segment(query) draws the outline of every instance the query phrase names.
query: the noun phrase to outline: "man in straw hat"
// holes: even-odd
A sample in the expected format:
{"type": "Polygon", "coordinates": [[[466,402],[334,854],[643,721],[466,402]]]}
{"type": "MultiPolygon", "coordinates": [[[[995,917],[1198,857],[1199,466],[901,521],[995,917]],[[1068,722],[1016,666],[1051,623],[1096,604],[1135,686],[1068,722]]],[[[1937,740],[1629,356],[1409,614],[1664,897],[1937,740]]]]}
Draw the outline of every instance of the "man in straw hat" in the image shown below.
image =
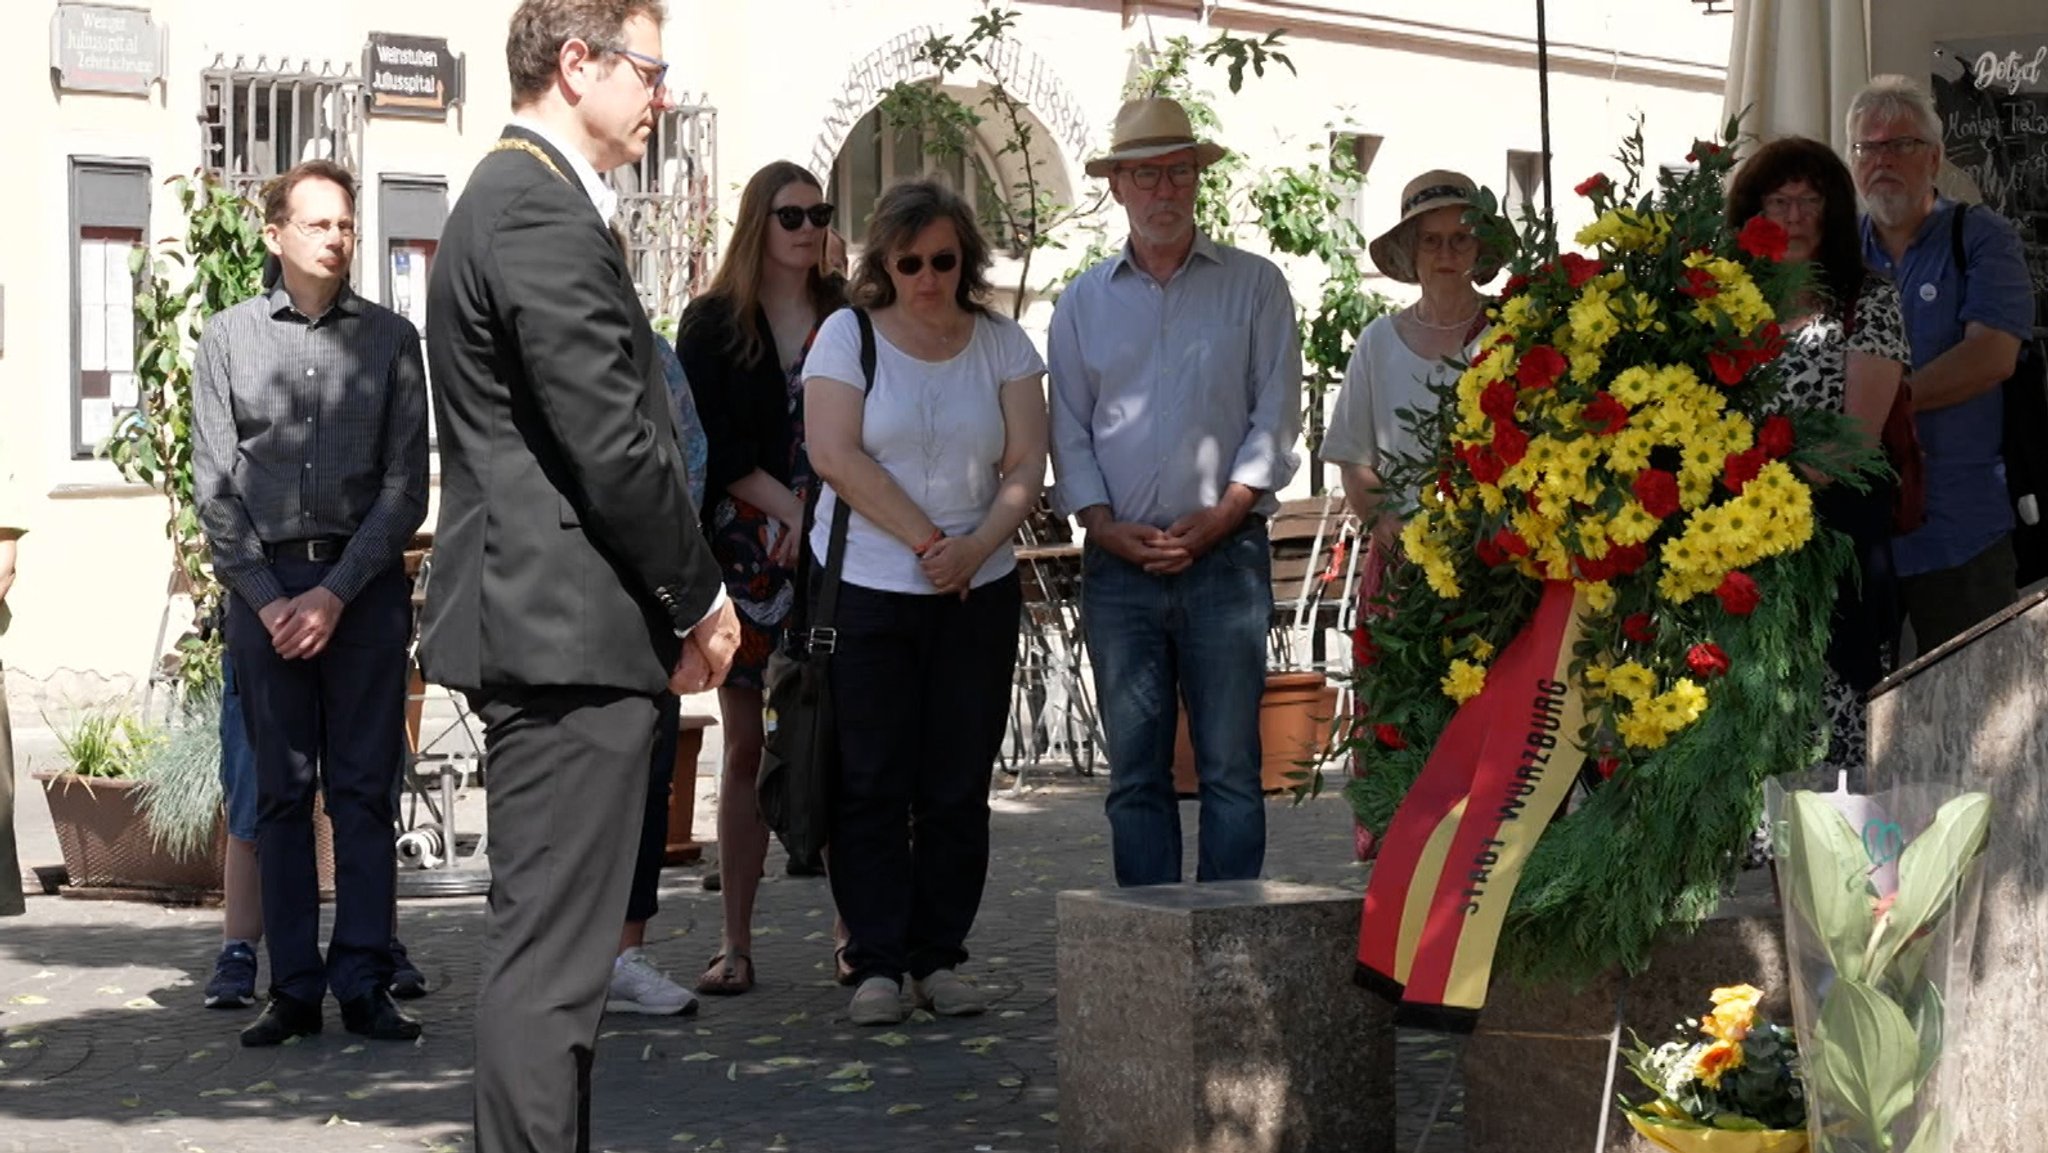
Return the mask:
{"type": "Polygon", "coordinates": [[[1209,240],[1194,227],[1194,204],[1200,171],[1226,154],[1219,145],[1196,139],[1184,108],[1168,98],[1127,102],[1117,117],[1110,152],[1086,164],[1088,175],[1106,178],[1130,225],[1124,250],[1083,274],[1058,300],[1049,340],[1056,503],[1087,531],[1081,608],[1105,726],[1112,779],[1107,805],[1119,885],[1178,883],[1182,858],[1179,812],[1171,771],[1178,705],[1185,700],[1201,792],[1199,881],[1257,878],[1266,848],[1258,724],[1272,596],[1266,519],[1295,470],[1301,367],[1294,308],[1284,277],[1270,261],[1209,240]]]}

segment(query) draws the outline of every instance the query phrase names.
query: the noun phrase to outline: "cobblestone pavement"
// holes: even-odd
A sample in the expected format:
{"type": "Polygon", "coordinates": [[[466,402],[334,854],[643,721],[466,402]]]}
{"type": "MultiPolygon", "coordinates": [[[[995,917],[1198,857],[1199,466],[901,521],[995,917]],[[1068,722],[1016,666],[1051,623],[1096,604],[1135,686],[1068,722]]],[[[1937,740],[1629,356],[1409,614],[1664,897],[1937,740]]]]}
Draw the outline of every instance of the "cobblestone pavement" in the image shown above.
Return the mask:
{"type": "MultiPolygon", "coordinates": [[[[745,997],[707,1000],[698,1018],[608,1017],[594,1074],[596,1144],[610,1150],[904,1151],[1018,1153],[1056,1148],[1054,894],[1108,883],[1107,828],[1101,809],[1104,779],[1034,771],[1028,793],[995,802],[993,864],[967,970],[993,995],[988,1015],[960,1021],[919,1017],[894,1030],[859,1029],[846,1021],[847,992],[831,982],[831,905],[824,880],[785,878],[778,848],[760,894],[755,951],[761,984],[745,997]]],[[[239,1150],[466,1150],[468,1141],[471,1023],[482,921],[481,899],[405,902],[401,932],[435,990],[411,1007],[427,1028],[416,1045],[362,1042],[343,1031],[330,1003],[325,1034],[282,1049],[241,1050],[235,1034],[256,1011],[205,1011],[198,1001],[220,938],[218,912],[34,896],[27,916],[0,923],[0,1150],[35,1152],[134,1150],[222,1153],[239,1150]]],[[[1350,863],[1350,829],[1342,801],[1330,795],[1305,805],[1270,803],[1268,876],[1361,889],[1365,873],[1350,863]]],[[[699,868],[668,871],[649,948],[686,983],[717,947],[718,896],[701,892],[699,868]]],[[[1403,1150],[1411,1148],[1449,1065],[1440,1040],[1404,1037],[1403,1150]]],[[[20,807],[28,866],[55,862],[40,799],[25,790],[20,807]]],[[[1436,1153],[1458,1150],[1456,1093],[1430,1147],[1436,1153]]],[[[1183,806],[1192,854],[1194,807],[1183,806]]]]}

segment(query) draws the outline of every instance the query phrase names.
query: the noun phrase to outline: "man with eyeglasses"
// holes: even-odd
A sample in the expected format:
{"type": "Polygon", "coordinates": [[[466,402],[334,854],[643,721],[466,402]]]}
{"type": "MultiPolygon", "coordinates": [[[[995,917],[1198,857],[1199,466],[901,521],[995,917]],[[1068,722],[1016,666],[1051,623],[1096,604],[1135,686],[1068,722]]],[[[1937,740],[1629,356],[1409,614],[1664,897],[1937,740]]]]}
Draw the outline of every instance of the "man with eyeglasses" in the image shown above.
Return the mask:
{"type": "Polygon", "coordinates": [[[1058,300],[1048,337],[1056,504],[1086,530],[1081,611],[1103,718],[1112,778],[1106,803],[1117,883],[1128,886],[1175,883],[1182,878],[1182,825],[1171,771],[1178,711],[1184,701],[1200,786],[1199,881],[1258,878],[1266,849],[1258,719],[1272,602],[1266,520],[1296,468],[1301,364],[1294,308],[1286,281],[1274,263],[1203,237],[1195,225],[1194,202],[1201,171],[1225,154],[1221,146],[1196,139],[1184,108],[1168,98],[1128,102],[1117,117],[1110,153],[1086,164],[1088,175],[1107,178],[1131,228],[1124,251],[1083,273],[1058,300]]]}
{"type": "Polygon", "coordinates": [[[1894,542],[1902,609],[1913,630],[1917,651],[1925,653],[2008,605],[2016,596],[2016,561],[2010,536],[2016,522],[2005,479],[2003,382],[2013,375],[2022,344],[2033,336],[2034,301],[2021,243],[2011,223],[1982,205],[1968,209],[1937,195],[1935,182],[1943,159],[1941,119],[1927,90],[1904,76],[1880,76],[1854,98],[1847,115],[1854,181],[1868,211],[1861,222],[1866,262],[1897,284],[1912,357],[1909,374],[1918,433],[1926,455],[1927,522],[1894,542]]]}
{"type": "Polygon", "coordinates": [[[738,624],[694,509],[652,330],[609,222],[617,200],[601,174],[639,160],[667,100],[660,0],[523,0],[511,17],[506,50],[514,119],[471,175],[444,228],[429,288],[428,347],[442,460],[434,575],[423,614],[420,660],[428,680],[463,691],[485,725],[492,879],[476,1018],[475,1149],[480,1153],[543,1153],[590,1148],[590,1073],[641,833],[661,693],[700,694],[721,683],[738,642],[738,624]]]}
{"type": "Polygon", "coordinates": [[[330,160],[294,166],[265,189],[263,239],[281,272],[271,289],[211,317],[199,342],[193,375],[195,501],[219,577],[227,589],[226,640],[255,759],[257,860],[271,977],[268,1004],[240,1038],[245,1047],[271,1046],[322,1030],[322,1000],[332,990],[348,1031],[382,1041],[415,1039],[421,1027],[392,1002],[395,792],[404,757],[405,659],[411,624],[410,589],[401,565],[404,548],[425,517],[427,492],[426,395],[417,330],[402,315],[356,296],[347,281],[356,239],[354,179],[330,160]],[[325,958],[321,955],[313,818],[314,789],[322,789],[335,844],[335,917],[325,958]]]}

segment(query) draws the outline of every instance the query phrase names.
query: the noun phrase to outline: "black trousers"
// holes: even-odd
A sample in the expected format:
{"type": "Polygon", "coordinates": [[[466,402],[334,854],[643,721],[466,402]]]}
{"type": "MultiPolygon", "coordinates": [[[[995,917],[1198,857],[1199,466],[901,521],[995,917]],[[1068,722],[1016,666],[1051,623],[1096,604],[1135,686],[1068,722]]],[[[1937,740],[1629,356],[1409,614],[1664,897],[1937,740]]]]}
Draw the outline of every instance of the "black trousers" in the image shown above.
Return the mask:
{"type": "MultiPolygon", "coordinates": [[[[276,653],[254,606],[231,596],[226,635],[256,766],[258,867],[272,990],[318,1005],[330,988],[344,1002],[388,983],[392,970],[392,913],[395,894],[394,797],[404,755],[405,648],[410,628],[409,587],[399,566],[375,577],[345,608],[325,650],[311,659],[287,660],[276,653]],[[335,916],[324,965],[318,939],[320,913],[312,815],[315,787],[320,787],[333,833],[335,864],[335,916]]],[[[332,565],[282,557],[271,566],[288,596],[315,588],[332,565]]]]}
{"type": "Polygon", "coordinates": [[[590,1148],[590,1079],[593,1057],[649,793],[648,774],[657,717],[656,698],[608,688],[489,689],[466,695],[485,725],[491,884],[475,1031],[474,1109],[477,1153],[582,1153],[590,1148]]]}
{"type": "Polygon", "coordinates": [[[1021,587],[1014,573],[975,590],[967,597],[889,593],[843,584],[837,611],[837,645],[830,667],[840,755],[831,826],[831,888],[852,937],[846,959],[859,977],[919,978],[966,961],[965,941],[977,914],[989,865],[989,784],[1005,728],[1020,625],[1021,587]]]}
{"type": "Polygon", "coordinates": [[[668,808],[679,742],[679,700],[674,694],[665,694],[657,700],[658,714],[649,770],[645,808],[629,893],[626,921],[643,922],[650,920],[658,910],[658,888],[666,854],[668,829],[668,808]]]}

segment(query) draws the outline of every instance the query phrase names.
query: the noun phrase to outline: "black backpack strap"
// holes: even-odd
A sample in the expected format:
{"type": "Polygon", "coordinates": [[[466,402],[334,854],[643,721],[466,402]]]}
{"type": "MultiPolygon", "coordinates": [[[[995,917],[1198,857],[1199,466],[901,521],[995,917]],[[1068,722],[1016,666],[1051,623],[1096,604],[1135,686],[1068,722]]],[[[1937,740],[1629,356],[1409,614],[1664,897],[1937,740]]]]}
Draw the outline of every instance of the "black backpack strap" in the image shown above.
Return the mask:
{"type": "MultiPolygon", "coordinates": [[[[843,498],[835,499],[834,516],[830,528],[826,558],[815,589],[815,599],[807,616],[807,647],[813,653],[829,653],[836,648],[835,618],[846,540],[849,531],[851,507],[843,498]]],[[[877,350],[872,317],[863,309],[854,308],[861,335],[861,366],[866,386],[863,402],[875,389],[877,350]]],[[[813,487],[805,517],[807,526],[814,522],[816,504],[823,487],[822,481],[813,487]]]]}

